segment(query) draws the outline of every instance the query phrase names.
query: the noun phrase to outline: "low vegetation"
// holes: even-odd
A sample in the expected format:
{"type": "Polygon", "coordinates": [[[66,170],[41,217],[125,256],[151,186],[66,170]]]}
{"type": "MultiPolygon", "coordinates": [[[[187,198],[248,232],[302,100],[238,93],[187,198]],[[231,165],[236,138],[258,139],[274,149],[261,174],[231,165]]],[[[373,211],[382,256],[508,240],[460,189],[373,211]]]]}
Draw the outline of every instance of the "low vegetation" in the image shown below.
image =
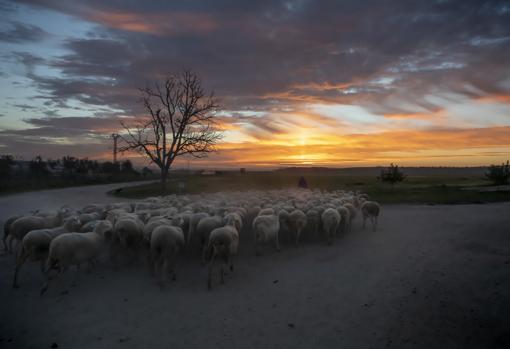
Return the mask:
{"type": "Polygon", "coordinates": [[[10,155],[1,155],[0,160],[0,193],[9,193],[34,190],[93,184],[100,184],[131,181],[156,178],[150,169],[144,168],[139,171],[135,169],[129,160],[125,160],[121,162],[102,162],[85,158],[78,158],[67,156],[57,160],[48,159],[44,159],[38,156],[31,160],[24,160],[16,159],[10,155]]]}
{"type": "Polygon", "coordinates": [[[490,166],[485,174],[486,178],[491,181],[494,185],[503,185],[507,184],[510,178],[510,164],[508,160],[506,163],[502,163],[501,165],[492,165],[490,166]]]}
{"type": "Polygon", "coordinates": [[[389,183],[392,185],[399,183],[405,180],[407,176],[401,171],[399,170],[399,166],[392,163],[389,168],[383,168],[378,179],[382,181],[383,182],[389,183]]]}

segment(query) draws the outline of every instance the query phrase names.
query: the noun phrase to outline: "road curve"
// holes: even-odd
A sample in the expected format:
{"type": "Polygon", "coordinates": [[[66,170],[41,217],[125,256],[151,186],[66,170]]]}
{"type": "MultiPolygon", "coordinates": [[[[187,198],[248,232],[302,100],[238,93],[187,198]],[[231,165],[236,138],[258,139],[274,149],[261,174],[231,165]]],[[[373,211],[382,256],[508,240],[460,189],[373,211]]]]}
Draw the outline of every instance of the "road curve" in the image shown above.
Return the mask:
{"type": "Polygon", "coordinates": [[[14,194],[0,197],[0,222],[11,216],[17,214],[24,214],[31,210],[38,209],[51,210],[56,209],[66,204],[75,207],[83,206],[89,203],[101,203],[119,201],[125,201],[129,199],[115,197],[107,195],[107,192],[116,188],[133,186],[145,183],[148,181],[138,181],[134,182],[83,186],[44,190],[14,194]]]}

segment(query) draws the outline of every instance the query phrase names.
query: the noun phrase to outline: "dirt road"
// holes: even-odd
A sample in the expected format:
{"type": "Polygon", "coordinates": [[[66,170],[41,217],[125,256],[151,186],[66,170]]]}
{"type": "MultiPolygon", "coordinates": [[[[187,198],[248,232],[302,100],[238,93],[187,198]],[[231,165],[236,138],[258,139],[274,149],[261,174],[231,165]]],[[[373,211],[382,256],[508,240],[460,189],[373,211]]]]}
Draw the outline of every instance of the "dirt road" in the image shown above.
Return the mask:
{"type": "MultiPolygon", "coordinates": [[[[50,288],[46,296],[38,296],[42,278],[37,264],[26,265],[20,276],[21,289],[12,290],[13,255],[0,256],[0,347],[5,348],[49,348],[55,343],[61,348],[156,348],[160,347],[249,348],[510,348],[510,203],[499,204],[446,206],[383,206],[379,232],[362,231],[358,220],[352,233],[336,241],[332,248],[320,243],[307,244],[299,248],[284,245],[281,254],[268,247],[263,256],[255,257],[247,239],[241,241],[240,256],[234,272],[226,275],[226,285],[217,285],[211,292],[206,289],[206,268],[201,267],[198,259],[185,258],[179,263],[177,280],[161,290],[143,265],[114,271],[106,259],[91,273],[70,271],[50,288]]],[[[51,201],[60,204],[64,194],[51,201]]]]}

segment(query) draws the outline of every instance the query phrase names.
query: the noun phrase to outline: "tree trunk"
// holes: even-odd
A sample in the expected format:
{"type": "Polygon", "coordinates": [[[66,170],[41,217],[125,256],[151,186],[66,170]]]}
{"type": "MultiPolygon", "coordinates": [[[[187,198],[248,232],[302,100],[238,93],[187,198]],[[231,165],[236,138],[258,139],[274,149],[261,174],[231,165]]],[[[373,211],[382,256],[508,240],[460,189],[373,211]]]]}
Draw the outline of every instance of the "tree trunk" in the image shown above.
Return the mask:
{"type": "Polygon", "coordinates": [[[167,170],[164,168],[162,168],[161,171],[161,189],[162,191],[166,191],[166,187],[168,174],[168,170],[167,170]]]}

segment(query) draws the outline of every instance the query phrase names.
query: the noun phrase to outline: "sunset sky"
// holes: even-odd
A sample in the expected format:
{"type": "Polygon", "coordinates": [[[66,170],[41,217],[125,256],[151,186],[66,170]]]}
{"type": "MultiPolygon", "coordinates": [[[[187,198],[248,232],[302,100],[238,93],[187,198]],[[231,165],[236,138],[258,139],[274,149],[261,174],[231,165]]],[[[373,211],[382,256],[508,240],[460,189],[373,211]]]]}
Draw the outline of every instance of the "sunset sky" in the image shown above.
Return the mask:
{"type": "Polygon", "coordinates": [[[32,158],[36,155],[55,158],[65,155],[111,160],[111,133],[120,131],[120,121],[143,115],[137,89],[186,68],[191,68],[201,77],[205,88],[214,91],[224,109],[218,116],[225,135],[217,153],[203,160],[191,160],[191,166],[274,168],[293,165],[346,167],[380,165],[396,162],[405,166],[472,166],[499,163],[510,158],[510,1],[433,0],[427,1],[342,0],[334,1],[132,1],[110,0],[84,1],[0,1],[0,153],[32,158]]]}

